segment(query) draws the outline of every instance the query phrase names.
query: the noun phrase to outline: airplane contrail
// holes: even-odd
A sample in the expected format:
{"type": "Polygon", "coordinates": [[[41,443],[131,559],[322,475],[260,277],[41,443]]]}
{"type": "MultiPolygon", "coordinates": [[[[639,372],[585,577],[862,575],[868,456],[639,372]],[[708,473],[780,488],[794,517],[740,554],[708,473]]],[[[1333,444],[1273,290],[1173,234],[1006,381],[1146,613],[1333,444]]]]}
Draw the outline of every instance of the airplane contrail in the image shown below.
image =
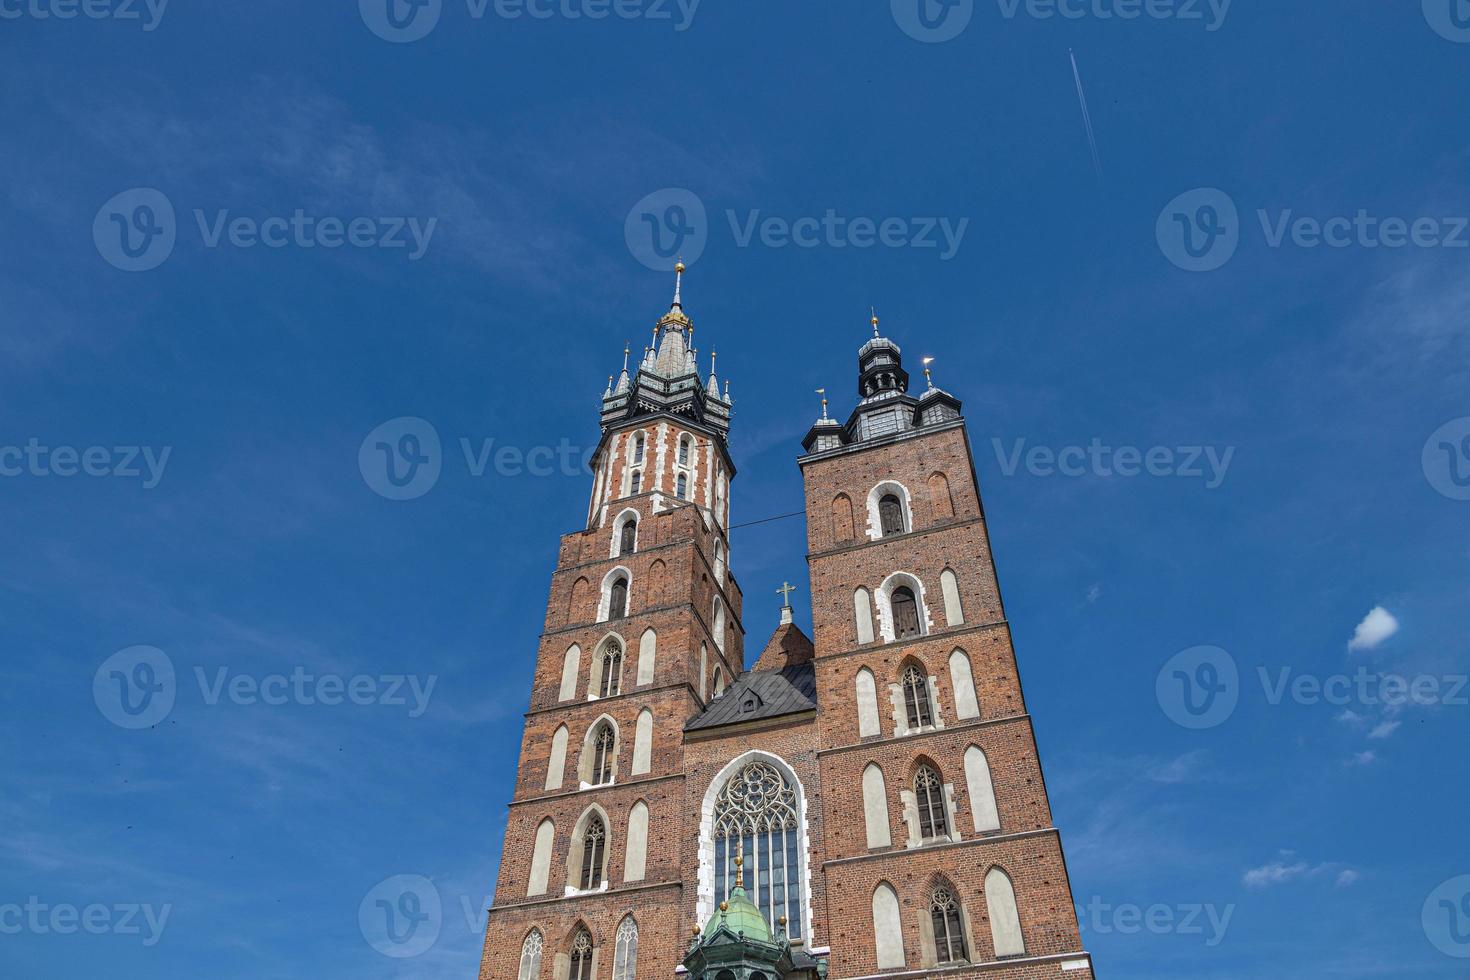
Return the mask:
{"type": "Polygon", "coordinates": [[[1093,162],[1099,179],[1103,178],[1098,147],[1074,50],[1069,49],[1069,54],[1071,61],[1083,118],[1093,162]]]}

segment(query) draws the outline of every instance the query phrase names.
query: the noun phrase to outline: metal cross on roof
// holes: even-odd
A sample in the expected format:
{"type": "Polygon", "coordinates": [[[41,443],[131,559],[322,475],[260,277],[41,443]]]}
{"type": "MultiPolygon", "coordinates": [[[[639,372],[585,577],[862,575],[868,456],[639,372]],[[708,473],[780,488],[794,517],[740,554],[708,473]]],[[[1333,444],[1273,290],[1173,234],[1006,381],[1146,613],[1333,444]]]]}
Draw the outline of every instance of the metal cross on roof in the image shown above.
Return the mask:
{"type": "Polygon", "coordinates": [[[788,582],[784,582],[782,588],[777,589],[776,592],[783,595],[783,605],[790,606],[789,597],[791,592],[796,591],[797,587],[793,586],[788,582]]]}

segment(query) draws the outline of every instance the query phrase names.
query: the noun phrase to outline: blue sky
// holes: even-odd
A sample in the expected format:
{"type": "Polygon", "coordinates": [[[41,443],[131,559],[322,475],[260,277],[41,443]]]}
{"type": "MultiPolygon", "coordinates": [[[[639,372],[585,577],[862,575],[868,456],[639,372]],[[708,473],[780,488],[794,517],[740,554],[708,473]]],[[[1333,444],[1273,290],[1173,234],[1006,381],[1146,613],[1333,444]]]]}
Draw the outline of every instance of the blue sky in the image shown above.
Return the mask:
{"type": "MultiPolygon", "coordinates": [[[[556,539],[581,521],[590,482],[572,468],[517,465],[515,452],[578,454],[595,445],[597,399],[626,342],[642,345],[672,285],[639,228],[689,226],[686,303],[735,398],[733,519],[753,522],[801,507],[796,454],[823,385],[846,414],[870,303],[910,358],[934,355],[937,380],[964,400],[1005,597],[1088,947],[1107,978],[1467,977],[1470,928],[1466,701],[1470,496],[1465,97],[1470,45],[1444,3],[1165,4],[1123,20],[1124,0],[1052,7],[977,0],[922,28],[916,4],[630,4],[633,16],[591,20],[570,0],[542,19],[446,0],[426,37],[397,44],[370,4],[133,5],[140,17],[56,18],[51,0],[0,0],[4,194],[0,196],[0,500],[7,528],[0,561],[5,683],[0,686],[0,971],[9,976],[468,978],[475,971],[556,539]],[[380,882],[400,874],[429,878],[441,904],[437,942],[411,959],[382,956],[358,925],[380,882]],[[438,480],[415,500],[386,499],[358,461],[367,434],[405,416],[424,420],[441,440],[438,480]],[[155,728],[123,728],[101,710],[111,683],[165,659],[175,672],[174,704],[155,728]],[[292,675],[363,680],[358,703],[266,703],[254,687],[291,692],[292,675]],[[1435,685],[1429,704],[1378,704],[1386,674],[1435,685]],[[1154,454],[1153,472],[1117,473],[1117,450],[1154,454]],[[1068,49],[1075,53],[1097,152],[1095,163],[1068,49]],[[357,219],[360,245],[323,244],[357,219]],[[481,451],[512,447],[500,465],[471,466],[481,451]]],[[[740,529],[731,552],[755,649],[776,624],[780,582],[807,583],[799,519],[740,529]]]]}

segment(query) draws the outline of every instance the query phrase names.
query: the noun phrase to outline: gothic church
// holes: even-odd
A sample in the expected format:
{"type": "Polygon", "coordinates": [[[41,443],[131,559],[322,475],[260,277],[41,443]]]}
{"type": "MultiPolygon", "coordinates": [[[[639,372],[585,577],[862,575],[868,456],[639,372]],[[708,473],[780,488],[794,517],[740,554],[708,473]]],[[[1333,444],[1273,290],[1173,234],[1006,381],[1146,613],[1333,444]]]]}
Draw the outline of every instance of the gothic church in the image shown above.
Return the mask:
{"type": "Polygon", "coordinates": [[[992,560],[960,401],[931,383],[915,396],[898,345],[877,329],[858,353],[858,405],[844,424],[823,414],[802,442],[813,637],[793,624],[789,600],[774,634],[747,666],[742,600],[728,528],[735,467],[728,448],[732,401],[714,373],[701,378],[681,294],[683,265],[672,305],[634,369],[627,366],[604,394],[586,525],[560,539],[480,973],[481,980],[801,980],[891,977],[1091,980],[1093,964],[1081,944],[1062,847],[1052,817],[992,560]]]}

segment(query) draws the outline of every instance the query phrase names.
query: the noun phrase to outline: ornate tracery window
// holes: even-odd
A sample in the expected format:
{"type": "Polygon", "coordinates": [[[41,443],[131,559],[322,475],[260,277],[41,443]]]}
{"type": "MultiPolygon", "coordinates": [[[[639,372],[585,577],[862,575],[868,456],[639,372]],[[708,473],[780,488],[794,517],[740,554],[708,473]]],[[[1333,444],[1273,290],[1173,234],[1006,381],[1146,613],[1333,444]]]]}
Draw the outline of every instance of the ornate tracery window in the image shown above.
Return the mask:
{"type": "Polygon", "coordinates": [[[623,661],[623,654],[621,645],[615,640],[610,640],[604,650],[602,661],[602,671],[600,687],[600,696],[604,698],[616,696],[620,693],[620,680],[623,661]]]}
{"type": "Polygon", "coordinates": [[[543,936],[539,931],[533,930],[525,939],[521,956],[518,974],[518,980],[539,980],[544,944],[543,936]]]}
{"type": "Polygon", "coordinates": [[[606,849],[606,828],[600,816],[594,814],[589,820],[583,838],[582,865],[580,879],[580,888],[584,890],[597,889],[602,883],[603,861],[606,849]]]}
{"type": "Polygon", "coordinates": [[[591,980],[594,949],[591,936],[586,930],[581,930],[574,939],[572,947],[569,980],[591,980]]]}
{"type": "Polygon", "coordinates": [[[910,665],[902,674],[902,685],[908,725],[910,731],[934,724],[933,713],[927,677],[915,665],[910,665]]]}
{"type": "Polygon", "coordinates": [[[613,980],[636,980],[638,945],[638,931],[636,921],[630,915],[624,918],[617,931],[613,972],[613,980]]]}
{"type": "Polygon", "coordinates": [[[612,778],[613,761],[616,754],[616,737],[611,726],[604,721],[594,735],[593,760],[590,783],[594,785],[602,785],[611,782],[612,778]]]}
{"type": "Polygon", "coordinates": [[[922,839],[928,840],[943,837],[948,837],[949,833],[947,812],[944,797],[944,789],[942,781],[936,771],[928,765],[922,765],[915,776],[914,785],[922,839]]]}
{"type": "Polygon", "coordinates": [[[713,833],[715,849],[715,903],[723,902],[734,887],[736,876],[735,858],[743,852],[745,879],[748,894],[776,930],[778,918],[786,917],[791,938],[800,938],[803,919],[800,822],[796,793],[779,769],[765,761],[754,761],[741,768],[720,791],[715,803],[713,833]]]}
{"type": "Polygon", "coordinates": [[[933,894],[930,906],[931,919],[934,933],[937,962],[943,964],[966,962],[968,958],[960,915],[959,905],[948,887],[938,887],[933,894]]]}

